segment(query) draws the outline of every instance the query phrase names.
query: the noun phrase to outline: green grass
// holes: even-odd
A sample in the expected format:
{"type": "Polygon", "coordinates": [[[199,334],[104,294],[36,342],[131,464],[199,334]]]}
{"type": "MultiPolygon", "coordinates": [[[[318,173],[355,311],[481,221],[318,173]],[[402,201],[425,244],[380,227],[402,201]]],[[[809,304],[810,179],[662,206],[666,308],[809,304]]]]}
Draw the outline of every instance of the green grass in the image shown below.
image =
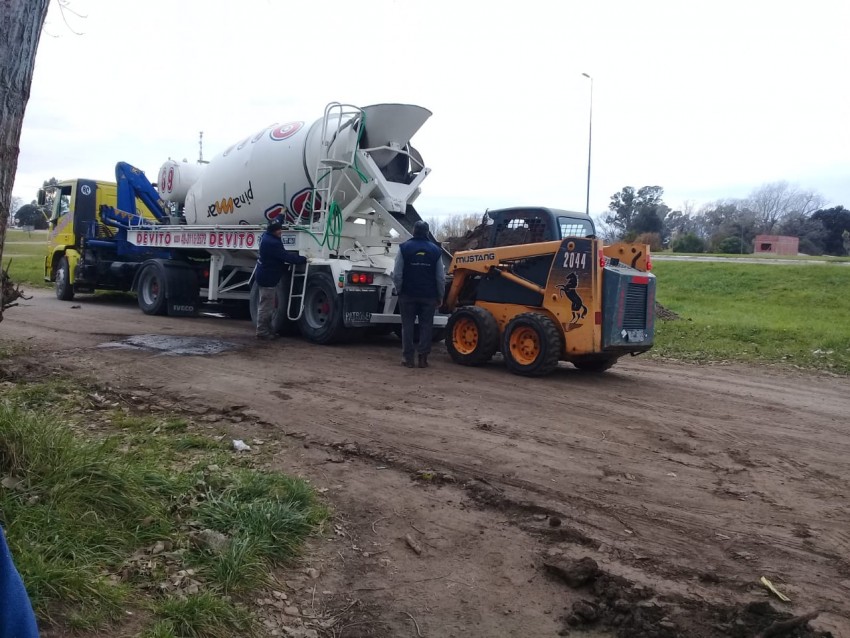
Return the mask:
{"type": "Polygon", "coordinates": [[[668,250],[660,252],[653,252],[653,256],[672,257],[711,257],[731,259],[762,259],[767,261],[774,260],[815,261],[824,261],[840,263],[845,263],[850,262],[850,256],[839,256],[823,255],[819,256],[807,255],[784,255],[764,253],[746,253],[742,254],[718,253],[679,253],[668,250]]]}
{"type": "Polygon", "coordinates": [[[237,636],[248,638],[257,634],[257,628],[251,616],[245,610],[222,598],[208,593],[203,593],[180,599],[169,599],[156,604],[154,608],[157,616],[163,619],[158,623],[156,636],[188,638],[230,638],[237,636]]]}
{"type": "Polygon", "coordinates": [[[44,231],[27,233],[22,230],[8,230],[3,252],[3,269],[8,268],[9,274],[13,282],[21,284],[23,288],[43,288],[52,286],[52,284],[43,280],[44,272],[44,261],[46,252],[47,236],[44,231]]]}
{"type": "Polygon", "coordinates": [[[191,423],[173,415],[135,416],[99,398],[100,409],[87,412],[93,393],[64,380],[18,386],[0,397],[0,476],[8,479],[0,488],[0,521],[6,530],[11,550],[41,622],[79,630],[101,629],[123,619],[126,609],[139,609],[151,619],[144,635],[153,638],[210,638],[254,635],[254,620],[240,600],[252,601],[251,592],[269,582],[271,569],[296,557],[304,541],[327,514],[305,481],[251,468],[249,458],[230,453],[220,441],[191,431],[191,423]],[[160,584],[179,571],[191,568],[201,588],[197,594],[156,594],[160,584]],[[223,533],[224,546],[214,549],[195,538],[201,528],[223,533]],[[169,552],[152,552],[157,543],[168,544],[169,552]]]}
{"type": "Polygon", "coordinates": [[[850,313],[850,268],[836,265],[808,265],[804,266],[698,262],[657,262],[652,266],[657,278],[657,299],[665,307],[681,315],[684,320],[658,322],[654,352],[658,355],[694,361],[722,360],[782,363],[850,375],[850,329],[846,320],[850,313]]]}

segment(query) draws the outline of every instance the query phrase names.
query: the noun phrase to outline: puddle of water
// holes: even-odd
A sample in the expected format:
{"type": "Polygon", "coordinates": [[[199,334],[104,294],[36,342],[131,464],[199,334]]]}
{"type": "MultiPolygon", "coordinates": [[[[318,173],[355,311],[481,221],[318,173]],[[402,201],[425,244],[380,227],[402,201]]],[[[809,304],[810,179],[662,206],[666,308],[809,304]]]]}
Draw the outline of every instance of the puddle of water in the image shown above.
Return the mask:
{"type": "Polygon", "coordinates": [[[237,349],[237,345],[229,342],[213,339],[164,335],[147,334],[130,336],[122,341],[105,343],[98,346],[105,348],[119,348],[154,351],[169,355],[183,356],[190,355],[211,355],[237,349]]]}

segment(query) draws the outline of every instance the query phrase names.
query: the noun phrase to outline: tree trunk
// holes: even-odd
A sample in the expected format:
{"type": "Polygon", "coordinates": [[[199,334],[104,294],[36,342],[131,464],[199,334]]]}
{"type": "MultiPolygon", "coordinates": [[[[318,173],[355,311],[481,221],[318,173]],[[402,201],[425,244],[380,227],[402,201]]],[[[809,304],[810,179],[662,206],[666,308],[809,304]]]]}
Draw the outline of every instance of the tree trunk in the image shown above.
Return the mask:
{"type": "MultiPolygon", "coordinates": [[[[3,253],[9,216],[12,190],[17,167],[19,144],[24,114],[29,97],[36,52],[50,0],[0,0],[0,90],[0,272],[2,272],[3,253]]],[[[3,319],[4,297],[4,286],[0,285],[0,323],[3,319]]]]}

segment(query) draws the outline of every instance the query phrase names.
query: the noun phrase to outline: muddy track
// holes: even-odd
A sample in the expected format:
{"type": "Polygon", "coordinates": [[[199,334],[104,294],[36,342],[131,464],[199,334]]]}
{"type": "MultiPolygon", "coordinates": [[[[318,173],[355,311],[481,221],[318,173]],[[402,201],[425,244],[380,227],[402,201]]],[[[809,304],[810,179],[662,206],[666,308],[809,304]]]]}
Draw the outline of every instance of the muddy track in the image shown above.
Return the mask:
{"type": "MultiPolygon", "coordinates": [[[[778,369],[729,366],[695,366],[633,358],[602,375],[583,374],[565,365],[547,379],[524,379],[509,374],[497,360],[479,370],[454,366],[440,347],[429,370],[407,370],[398,366],[398,342],[390,338],[338,347],[320,347],[289,339],[258,347],[246,322],[206,318],[193,320],[143,316],[130,303],[81,299],[77,310],[41,294],[6,316],[0,337],[29,344],[30,351],[16,360],[18,369],[48,367],[76,375],[97,371],[97,379],[118,389],[144,388],[180,407],[225,409],[236,404],[247,405],[264,437],[277,436],[300,455],[279,459],[318,481],[337,486],[346,503],[331,501],[365,537],[373,538],[372,522],[383,516],[452,531],[428,560],[408,564],[404,546],[390,543],[392,560],[428,577],[449,564],[479,576],[475,611],[444,591],[447,583],[436,579],[426,593],[429,636],[554,635],[570,615],[574,597],[608,609],[587,591],[567,592],[542,571],[543,558],[552,550],[572,559],[591,557],[611,576],[652,592],[654,603],[677,602],[652,622],[675,635],[723,636],[723,609],[742,610],[750,602],[768,602],[790,615],[819,611],[811,626],[850,638],[850,489],[847,379],[778,369]],[[146,349],[99,346],[143,334],[200,337],[230,344],[234,349],[211,356],[170,356],[146,349]],[[793,600],[789,606],[769,597],[757,581],[764,575],[793,600]],[[466,538],[483,524],[488,547],[466,538]],[[690,604],[712,612],[690,613],[694,623],[683,632],[690,604]],[[509,615],[504,614],[505,600],[515,600],[509,615]]],[[[350,557],[334,566],[340,583],[401,579],[350,557]]],[[[380,588],[369,594],[377,609],[390,609],[400,601],[380,588]]],[[[618,629],[599,620],[586,625],[599,636],[616,635],[618,629]]],[[[782,620],[756,608],[750,628],[782,620]]],[[[401,615],[384,627],[412,627],[401,615]]]]}

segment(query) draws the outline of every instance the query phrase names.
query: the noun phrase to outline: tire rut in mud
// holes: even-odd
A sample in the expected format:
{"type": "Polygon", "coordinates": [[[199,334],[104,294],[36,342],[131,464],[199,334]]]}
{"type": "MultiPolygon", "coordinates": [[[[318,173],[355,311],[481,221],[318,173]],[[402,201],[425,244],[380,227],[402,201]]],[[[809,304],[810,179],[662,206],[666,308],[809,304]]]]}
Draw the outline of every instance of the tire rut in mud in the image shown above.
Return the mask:
{"type": "Polygon", "coordinates": [[[782,636],[789,638],[832,638],[832,633],[814,630],[808,626],[808,621],[816,618],[817,612],[796,618],[789,613],[775,609],[768,601],[756,601],[730,606],[716,605],[684,596],[661,596],[650,587],[636,585],[625,578],[605,572],[590,556],[575,560],[544,556],[542,563],[545,572],[583,595],[581,599],[574,602],[563,617],[564,627],[562,635],[593,628],[611,631],[619,638],[677,638],[684,635],[693,638],[774,638],[782,636]]]}

